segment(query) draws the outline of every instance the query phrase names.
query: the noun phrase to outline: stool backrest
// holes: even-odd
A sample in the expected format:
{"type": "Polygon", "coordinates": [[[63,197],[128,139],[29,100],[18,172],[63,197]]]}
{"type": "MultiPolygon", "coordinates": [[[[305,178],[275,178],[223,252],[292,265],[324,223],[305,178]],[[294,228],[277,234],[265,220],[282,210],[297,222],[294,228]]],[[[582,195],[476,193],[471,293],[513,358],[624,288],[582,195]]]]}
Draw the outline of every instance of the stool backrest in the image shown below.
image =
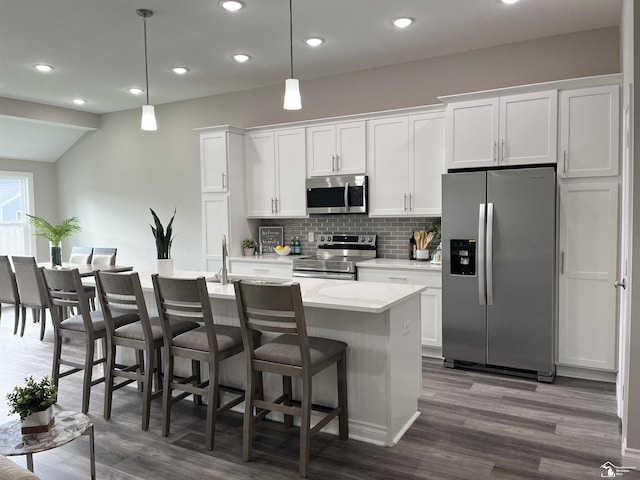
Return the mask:
{"type": "Polygon", "coordinates": [[[70,308],[76,308],[79,313],[82,317],[85,328],[86,334],[93,334],[93,327],[90,310],[89,299],[82,284],[78,269],[42,269],[44,276],[53,320],[56,328],[60,328],[63,320],[63,312],[69,311],[70,308]]]}
{"type": "Polygon", "coordinates": [[[301,296],[300,285],[296,282],[284,284],[280,283],[242,281],[234,281],[234,286],[245,351],[251,352],[255,349],[252,332],[291,334],[296,335],[303,367],[309,366],[310,362],[309,344],[303,305],[301,296]]]}
{"type": "Polygon", "coordinates": [[[162,326],[165,346],[171,347],[173,338],[170,326],[173,321],[194,321],[202,323],[205,327],[209,348],[209,354],[212,360],[218,356],[218,347],[212,311],[205,278],[189,279],[166,277],[153,274],[152,279],[158,311],[162,326]]]}
{"type": "Polygon", "coordinates": [[[49,305],[46,284],[42,273],[43,268],[38,266],[34,257],[28,256],[12,256],[12,261],[14,266],[16,281],[20,297],[21,303],[30,307],[41,307],[49,305]]]}
{"type": "Polygon", "coordinates": [[[2,255],[0,258],[0,302],[5,303],[10,303],[14,304],[19,302],[19,297],[15,274],[13,270],[8,256],[2,255]]]}
{"type": "Polygon", "coordinates": [[[73,264],[92,264],[93,248],[89,247],[80,247],[76,246],[72,247],[72,251],[70,255],[68,263],[73,264]]]}
{"type": "Polygon", "coordinates": [[[138,273],[134,272],[121,274],[98,271],[95,276],[97,290],[101,305],[108,333],[113,335],[115,331],[115,326],[113,318],[124,314],[135,315],[140,319],[143,329],[145,338],[152,338],[152,331],[145,300],[138,273]]]}
{"type": "Polygon", "coordinates": [[[91,264],[95,266],[112,265],[116,265],[116,260],[117,248],[93,248],[93,254],[91,264]]]}

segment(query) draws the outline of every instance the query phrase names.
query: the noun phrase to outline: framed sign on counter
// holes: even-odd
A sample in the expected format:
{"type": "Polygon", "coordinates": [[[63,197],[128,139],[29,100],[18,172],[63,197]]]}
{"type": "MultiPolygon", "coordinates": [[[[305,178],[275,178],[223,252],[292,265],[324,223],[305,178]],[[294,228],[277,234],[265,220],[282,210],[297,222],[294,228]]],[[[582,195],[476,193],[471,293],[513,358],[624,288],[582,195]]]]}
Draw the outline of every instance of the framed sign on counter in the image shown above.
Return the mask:
{"type": "Polygon", "coordinates": [[[274,250],[277,245],[283,245],[284,240],[283,233],[283,227],[274,227],[270,226],[268,227],[259,227],[259,242],[262,246],[262,253],[274,253],[274,250]]]}

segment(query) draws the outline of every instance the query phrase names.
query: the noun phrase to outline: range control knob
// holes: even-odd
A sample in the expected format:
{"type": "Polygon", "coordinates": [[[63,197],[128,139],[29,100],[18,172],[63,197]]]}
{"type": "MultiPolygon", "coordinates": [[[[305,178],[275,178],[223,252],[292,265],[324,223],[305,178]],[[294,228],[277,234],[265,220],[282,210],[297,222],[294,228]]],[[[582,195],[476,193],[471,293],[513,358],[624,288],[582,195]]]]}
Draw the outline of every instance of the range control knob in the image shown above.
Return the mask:
{"type": "Polygon", "coordinates": [[[360,237],[360,242],[363,243],[364,243],[366,239],[364,238],[366,237],[360,237]]]}
{"type": "Polygon", "coordinates": [[[327,242],[331,242],[332,239],[331,236],[327,236],[327,242]]]}
{"type": "Polygon", "coordinates": [[[369,237],[368,241],[371,243],[373,242],[373,237],[369,237]]]}

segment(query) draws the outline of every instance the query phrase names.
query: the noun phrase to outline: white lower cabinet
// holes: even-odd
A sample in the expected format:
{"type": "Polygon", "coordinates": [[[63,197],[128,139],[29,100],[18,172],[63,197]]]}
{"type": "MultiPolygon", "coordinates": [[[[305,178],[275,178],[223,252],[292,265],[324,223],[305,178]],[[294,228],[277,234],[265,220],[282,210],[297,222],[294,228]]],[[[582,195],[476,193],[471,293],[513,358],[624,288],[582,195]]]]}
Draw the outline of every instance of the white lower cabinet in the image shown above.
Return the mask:
{"type": "Polygon", "coordinates": [[[218,272],[222,265],[222,236],[226,234],[228,243],[231,239],[229,233],[229,198],[227,194],[208,194],[204,193],[202,197],[203,237],[203,243],[205,251],[205,265],[206,271],[213,272],[218,272]]]}
{"type": "Polygon", "coordinates": [[[616,370],[617,319],[617,292],[613,285],[617,275],[618,223],[618,180],[597,181],[590,179],[588,183],[580,182],[560,183],[559,284],[558,364],[562,365],[612,371],[616,370]]]}
{"type": "Polygon", "coordinates": [[[421,293],[421,338],[423,349],[423,355],[440,357],[442,346],[442,286],[441,271],[436,269],[400,268],[385,268],[362,266],[358,265],[358,281],[427,285],[427,289],[421,293]]]}
{"type": "Polygon", "coordinates": [[[256,277],[277,278],[283,278],[285,279],[292,278],[292,262],[275,259],[271,260],[263,258],[254,260],[242,259],[237,259],[231,258],[229,261],[231,274],[252,276],[256,277]]]}

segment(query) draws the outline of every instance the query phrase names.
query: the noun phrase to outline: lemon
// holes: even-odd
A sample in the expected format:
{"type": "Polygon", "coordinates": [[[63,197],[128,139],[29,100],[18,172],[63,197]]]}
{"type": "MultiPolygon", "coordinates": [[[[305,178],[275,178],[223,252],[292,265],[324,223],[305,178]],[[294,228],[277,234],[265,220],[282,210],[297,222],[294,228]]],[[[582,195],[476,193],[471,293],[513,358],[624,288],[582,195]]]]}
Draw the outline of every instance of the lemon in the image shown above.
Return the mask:
{"type": "Polygon", "coordinates": [[[283,247],[279,245],[278,245],[274,248],[277,250],[283,250],[283,247]]]}

